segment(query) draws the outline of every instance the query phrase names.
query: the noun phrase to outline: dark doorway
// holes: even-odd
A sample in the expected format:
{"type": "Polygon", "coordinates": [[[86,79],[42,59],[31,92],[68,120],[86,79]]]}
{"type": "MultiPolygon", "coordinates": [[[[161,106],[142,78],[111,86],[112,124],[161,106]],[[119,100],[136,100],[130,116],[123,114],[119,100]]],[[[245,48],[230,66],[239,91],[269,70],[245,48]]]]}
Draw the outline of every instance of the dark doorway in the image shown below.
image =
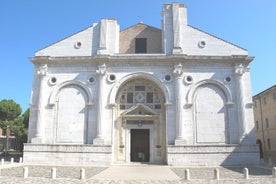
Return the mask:
{"type": "Polygon", "coordinates": [[[131,161],[134,162],[149,162],[149,129],[131,129],[131,161]]]}
{"type": "Polygon", "coordinates": [[[263,153],[262,142],[258,139],[256,142],[256,144],[260,145],[259,146],[260,158],[263,159],[263,153]]]}

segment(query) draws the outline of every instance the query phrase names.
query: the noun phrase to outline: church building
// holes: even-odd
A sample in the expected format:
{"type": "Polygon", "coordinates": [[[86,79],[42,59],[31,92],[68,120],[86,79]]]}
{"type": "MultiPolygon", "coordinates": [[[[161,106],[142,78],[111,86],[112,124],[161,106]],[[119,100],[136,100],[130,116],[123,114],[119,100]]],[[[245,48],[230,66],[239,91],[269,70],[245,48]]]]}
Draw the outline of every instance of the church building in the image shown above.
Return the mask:
{"type": "Polygon", "coordinates": [[[136,24],[128,28],[121,30],[116,19],[102,19],[88,28],[44,48],[36,52],[34,57],[29,58],[34,65],[34,75],[30,111],[28,142],[24,146],[24,163],[31,163],[73,165],[101,165],[141,163],[188,166],[257,164],[259,163],[259,150],[255,142],[255,138],[249,64],[255,58],[248,55],[247,50],[229,42],[189,25],[187,19],[187,10],[183,3],[173,3],[163,5],[162,16],[162,29],[157,28],[141,23],[136,24]]]}

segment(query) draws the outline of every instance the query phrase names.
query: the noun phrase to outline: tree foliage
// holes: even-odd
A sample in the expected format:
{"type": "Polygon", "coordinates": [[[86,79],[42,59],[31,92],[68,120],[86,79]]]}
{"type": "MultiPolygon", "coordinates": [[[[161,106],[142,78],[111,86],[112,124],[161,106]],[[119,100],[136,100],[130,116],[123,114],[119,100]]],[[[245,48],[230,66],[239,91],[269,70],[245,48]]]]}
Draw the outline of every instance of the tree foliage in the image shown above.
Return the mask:
{"type": "Polygon", "coordinates": [[[25,126],[25,128],[28,128],[29,126],[29,119],[30,109],[29,108],[23,113],[22,117],[23,115],[23,123],[25,126]]]}
{"type": "Polygon", "coordinates": [[[4,130],[5,135],[6,133],[6,129],[8,128],[10,129],[13,136],[15,136],[16,140],[16,144],[17,150],[21,150],[22,152],[23,147],[23,143],[26,142],[27,138],[27,133],[29,114],[29,110],[30,109],[26,110],[21,116],[22,110],[19,104],[18,104],[12,100],[8,100],[4,99],[5,100],[0,101],[0,127],[4,130]]]}
{"type": "Polygon", "coordinates": [[[0,101],[0,120],[3,121],[11,121],[18,117],[21,114],[22,110],[19,104],[15,103],[13,100],[9,100],[3,99],[5,100],[0,101]]]}

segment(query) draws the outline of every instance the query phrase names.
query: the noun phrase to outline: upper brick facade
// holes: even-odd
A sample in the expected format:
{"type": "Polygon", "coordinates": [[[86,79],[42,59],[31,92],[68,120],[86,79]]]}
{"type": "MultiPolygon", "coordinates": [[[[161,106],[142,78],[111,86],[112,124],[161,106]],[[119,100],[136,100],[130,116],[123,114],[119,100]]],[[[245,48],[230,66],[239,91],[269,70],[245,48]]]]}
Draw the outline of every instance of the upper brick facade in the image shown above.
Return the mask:
{"type": "Polygon", "coordinates": [[[139,23],[135,25],[120,32],[120,51],[119,49],[120,54],[134,54],[135,52],[135,39],[138,38],[146,38],[147,42],[147,53],[162,53],[162,31],[159,29],[146,25],[142,23],[139,23]]]}

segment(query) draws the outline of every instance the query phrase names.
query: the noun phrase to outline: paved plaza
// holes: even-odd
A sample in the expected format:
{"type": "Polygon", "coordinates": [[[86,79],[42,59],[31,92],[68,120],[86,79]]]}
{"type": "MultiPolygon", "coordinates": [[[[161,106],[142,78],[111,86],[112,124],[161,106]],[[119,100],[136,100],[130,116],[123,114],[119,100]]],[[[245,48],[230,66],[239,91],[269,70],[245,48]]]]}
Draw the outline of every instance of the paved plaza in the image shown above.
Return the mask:
{"type": "Polygon", "coordinates": [[[56,179],[52,179],[51,171],[54,166],[35,166],[15,164],[10,166],[9,165],[1,166],[1,172],[0,183],[3,184],[37,183],[35,184],[58,183],[76,183],[111,184],[136,184],[140,183],[145,184],[179,184],[183,183],[194,184],[217,184],[221,183],[226,184],[234,183],[247,184],[258,184],[260,183],[265,184],[276,183],[276,178],[272,178],[272,170],[268,167],[248,167],[249,173],[249,179],[244,179],[243,167],[231,167],[227,168],[223,167],[219,167],[219,180],[214,179],[214,168],[210,167],[176,167],[152,165],[135,165],[121,166],[99,167],[95,167],[55,166],[56,170],[56,179]],[[23,179],[23,173],[24,167],[28,167],[28,177],[23,179]],[[83,167],[85,170],[85,179],[80,179],[80,171],[83,167]],[[185,170],[189,168],[190,176],[190,180],[186,180],[185,175],[185,170]]]}

